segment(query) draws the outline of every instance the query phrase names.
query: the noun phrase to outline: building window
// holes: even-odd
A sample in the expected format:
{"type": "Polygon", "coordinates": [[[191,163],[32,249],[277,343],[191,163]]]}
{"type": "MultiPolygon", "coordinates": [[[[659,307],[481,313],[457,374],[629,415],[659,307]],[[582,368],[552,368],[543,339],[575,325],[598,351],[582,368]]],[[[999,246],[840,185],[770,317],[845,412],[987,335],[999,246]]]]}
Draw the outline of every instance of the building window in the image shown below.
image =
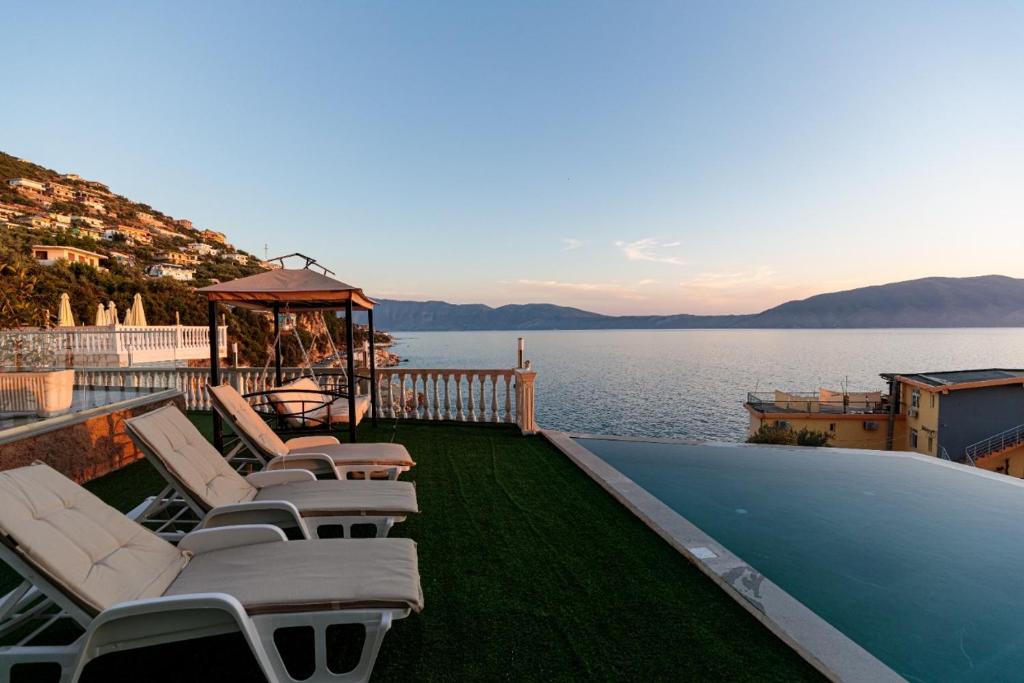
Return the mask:
{"type": "Polygon", "coordinates": [[[836,432],[836,423],[829,423],[829,431],[833,433],[836,432]]]}
{"type": "Polygon", "coordinates": [[[930,452],[933,450],[934,444],[934,437],[931,435],[928,436],[927,445],[927,451],[930,452]]]}
{"type": "Polygon", "coordinates": [[[920,405],[920,389],[914,388],[911,393],[911,406],[917,409],[920,405]]]}
{"type": "Polygon", "coordinates": [[[936,404],[936,394],[931,392],[930,397],[930,407],[934,408],[936,404]]]}
{"type": "Polygon", "coordinates": [[[918,446],[918,431],[915,429],[911,429],[909,435],[910,447],[916,449],[918,446]]]}
{"type": "Polygon", "coordinates": [[[44,260],[48,260],[48,253],[45,251],[41,251],[41,250],[35,252],[35,256],[37,259],[44,260]]]}

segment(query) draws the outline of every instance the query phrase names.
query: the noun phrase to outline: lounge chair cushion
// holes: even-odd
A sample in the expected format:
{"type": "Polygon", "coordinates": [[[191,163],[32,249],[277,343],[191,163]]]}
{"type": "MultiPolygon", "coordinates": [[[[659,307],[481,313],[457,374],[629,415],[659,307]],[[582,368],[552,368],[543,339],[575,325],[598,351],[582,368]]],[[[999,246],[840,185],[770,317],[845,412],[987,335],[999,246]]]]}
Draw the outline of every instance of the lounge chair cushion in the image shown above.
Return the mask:
{"type": "MultiPolygon", "coordinates": [[[[279,391],[269,394],[271,403],[278,412],[286,417],[286,421],[292,426],[321,426],[328,420],[328,412],[331,424],[348,422],[348,398],[337,398],[328,405],[323,405],[330,397],[330,393],[313,393],[324,391],[312,378],[303,377],[282,385],[279,391]]],[[[370,406],[370,397],[365,395],[356,397],[356,423],[364,417],[370,406]]]]}
{"type": "Polygon", "coordinates": [[[289,454],[316,453],[324,453],[331,457],[336,465],[348,465],[369,464],[385,466],[396,466],[411,467],[415,465],[407,449],[402,444],[375,442],[313,445],[298,447],[291,447],[293,440],[289,440],[289,454]]]}
{"type": "Polygon", "coordinates": [[[92,615],[122,601],[160,596],[186,564],[186,557],[172,545],[131,520],[55,470],[43,463],[0,472],[0,530],[7,537],[5,541],[42,573],[63,589],[70,598],[92,615]]]}
{"type": "Polygon", "coordinates": [[[195,556],[168,589],[166,595],[213,592],[229,593],[240,601],[249,614],[332,610],[348,608],[390,608],[420,610],[423,605],[415,543],[408,539],[329,539],[264,543],[204,553],[195,556]]]}
{"type": "Polygon", "coordinates": [[[143,442],[150,455],[157,457],[167,470],[196,500],[199,504],[210,509],[220,506],[253,500],[257,490],[246,481],[206,439],[181,411],[174,406],[169,405],[127,420],[129,427],[143,442]]]}
{"type": "Polygon", "coordinates": [[[385,515],[402,516],[418,512],[415,486],[411,482],[389,481],[318,480],[269,486],[259,490],[255,500],[283,500],[293,503],[303,517],[332,516],[345,513],[360,515],[385,515]]]}
{"type": "Polygon", "coordinates": [[[288,449],[284,442],[256,412],[241,394],[228,384],[207,388],[211,395],[226,411],[230,419],[240,429],[245,431],[247,437],[270,458],[286,454],[288,449]]]}

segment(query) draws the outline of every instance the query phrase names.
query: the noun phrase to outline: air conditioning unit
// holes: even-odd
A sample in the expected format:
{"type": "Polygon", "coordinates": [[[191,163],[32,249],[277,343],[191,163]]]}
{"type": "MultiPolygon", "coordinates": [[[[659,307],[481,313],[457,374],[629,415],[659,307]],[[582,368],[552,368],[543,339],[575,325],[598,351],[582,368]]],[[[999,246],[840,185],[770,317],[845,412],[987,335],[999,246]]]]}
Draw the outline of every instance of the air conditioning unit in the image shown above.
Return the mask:
{"type": "Polygon", "coordinates": [[[916,407],[911,406],[913,407],[908,408],[908,416],[916,418],[919,414],[919,409],[916,407]]]}
{"type": "Polygon", "coordinates": [[[864,421],[863,426],[864,430],[869,431],[877,431],[879,428],[879,422],[875,421],[864,421]]]}

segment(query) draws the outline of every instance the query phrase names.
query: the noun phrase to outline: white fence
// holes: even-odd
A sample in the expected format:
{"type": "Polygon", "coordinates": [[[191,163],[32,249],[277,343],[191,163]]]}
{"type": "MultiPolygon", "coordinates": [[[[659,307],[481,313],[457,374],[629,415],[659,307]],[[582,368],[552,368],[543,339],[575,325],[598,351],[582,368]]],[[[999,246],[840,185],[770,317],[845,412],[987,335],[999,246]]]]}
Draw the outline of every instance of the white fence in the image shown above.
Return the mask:
{"type": "MultiPolygon", "coordinates": [[[[378,369],[377,397],[380,417],[398,419],[439,420],[466,422],[516,423],[526,433],[536,432],[534,410],[535,372],[531,370],[499,369],[416,369],[395,367],[378,369]]],[[[75,381],[78,386],[176,388],[183,393],[187,409],[202,411],[212,410],[206,390],[210,375],[208,368],[77,368],[75,381]]],[[[243,394],[265,391],[274,388],[274,373],[260,368],[225,368],[220,370],[222,382],[231,384],[243,394]]],[[[344,370],[332,368],[315,371],[320,384],[329,389],[342,389],[346,385],[344,370]]],[[[285,382],[300,376],[304,370],[297,368],[282,368],[282,378],[285,382]]],[[[357,393],[366,394],[370,391],[369,380],[357,382],[357,393]]],[[[363,368],[356,373],[368,374],[363,368]]]]}
{"type": "MultiPolygon", "coordinates": [[[[17,346],[19,354],[45,356],[58,365],[102,367],[108,365],[122,367],[137,363],[169,362],[209,358],[210,350],[209,328],[202,326],[147,326],[141,327],[116,325],[118,326],[88,326],[40,329],[19,329],[0,332],[0,345],[9,348],[17,346]]],[[[218,329],[218,348],[220,357],[227,356],[227,328],[221,325],[218,329]]]]}

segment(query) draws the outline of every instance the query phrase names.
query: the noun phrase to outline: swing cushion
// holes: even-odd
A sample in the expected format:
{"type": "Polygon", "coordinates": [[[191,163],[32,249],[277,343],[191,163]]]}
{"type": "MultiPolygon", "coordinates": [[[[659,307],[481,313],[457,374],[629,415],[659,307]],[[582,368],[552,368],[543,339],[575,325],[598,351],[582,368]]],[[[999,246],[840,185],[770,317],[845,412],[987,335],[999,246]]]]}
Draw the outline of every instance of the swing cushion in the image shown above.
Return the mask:
{"type": "MultiPolygon", "coordinates": [[[[330,423],[348,423],[348,398],[339,398],[330,402],[331,394],[325,391],[311,378],[303,377],[285,384],[278,390],[269,395],[272,406],[284,417],[290,426],[325,426],[329,413],[330,423]]],[[[356,424],[365,416],[370,406],[370,398],[364,395],[356,397],[356,424]]]]}

